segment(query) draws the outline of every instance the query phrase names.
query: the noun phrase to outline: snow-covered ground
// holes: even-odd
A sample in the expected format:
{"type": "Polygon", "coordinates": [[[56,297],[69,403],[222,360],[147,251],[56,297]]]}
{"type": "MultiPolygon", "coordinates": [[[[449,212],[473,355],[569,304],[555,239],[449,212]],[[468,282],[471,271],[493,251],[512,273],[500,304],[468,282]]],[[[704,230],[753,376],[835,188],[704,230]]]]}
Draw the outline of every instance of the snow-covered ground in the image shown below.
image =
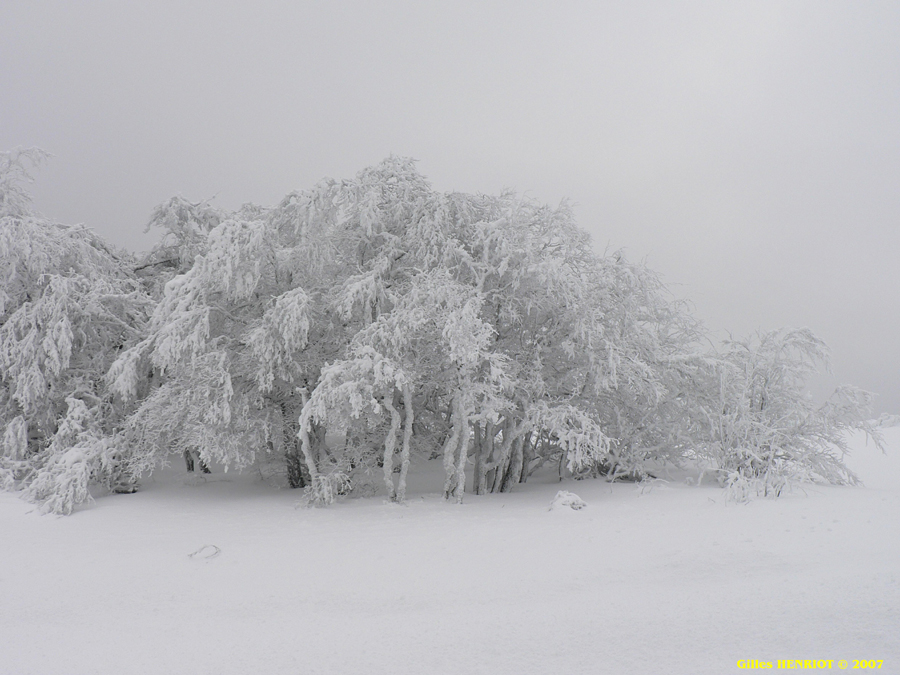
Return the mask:
{"type": "Polygon", "coordinates": [[[271,489],[254,474],[215,474],[202,484],[187,484],[177,468],[158,473],[136,494],[100,498],[69,517],[42,516],[12,494],[0,494],[0,674],[101,674],[394,673],[643,673],[683,675],[739,673],[738,660],[831,659],[835,671],[840,660],[883,659],[882,673],[900,673],[900,427],[885,429],[886,456],[855,436],[850,464],[866,482],[865,488],[807,486],[777,500],[759,499],[743,506],[726,502],[720,488],[689,486],[676,477],[648,485],[536,480],[506,495],[468,496],[462,506],[441,501],[437,483],[412,476],[407,506],[383,504],[381,497],[349,499],[324,509],[295,508],[299,492],[271,489]],[[572,491],[587,503],[586,509],[548,508],[559,489],[572,491]]]}

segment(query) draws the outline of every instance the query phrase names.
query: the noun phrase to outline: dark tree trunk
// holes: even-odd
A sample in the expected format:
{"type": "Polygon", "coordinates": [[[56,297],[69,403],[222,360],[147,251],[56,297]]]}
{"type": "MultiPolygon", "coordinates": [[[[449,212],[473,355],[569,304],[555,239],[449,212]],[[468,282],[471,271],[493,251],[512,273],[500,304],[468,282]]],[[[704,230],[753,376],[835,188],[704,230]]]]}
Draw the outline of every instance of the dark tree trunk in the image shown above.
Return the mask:
{"type": "Polygon", "coordinates": [[[307,486],[309,482],[308,470],[305,465],[298,435],[299,425],[299,415],[290,401],[285,401],[280,404],[282,415],[283,447],[288,483],[291,488],[302,488],[307,486]]]}
{"type": "Polygon", "coordinates": [[[514,484],[520,482],[523,465],[523,447],[524,437],[520,435],[514,438],[512,454],[508,469],[503,478],[500,487],[500,492],[509,492],[514,484]]]}
{"type": "Polygon", "coordinates": [[[495,463],[496,469],[492,483],[491,492],[499,492],[509,467],[510,461],[510,455],[515,434],[515,425],[513,421],[507,418],[504,421],[502,430],[503,438],[500,450],[500,454],[495,463]]]}
{"type": "Polygon", "coordinates": [[[473,481],[472,490],[474,494],[479,495],[483,494],[484,489],[483,472],[484,459],[482,449],[482,427],[480,423],[476,423],[473,427],[473,448],[474,458],[473,481]]]}
{"type": "MultiPolygon", "coordinates": [[[[187,472],[194,472],[195,468],[194,458],[191,450],[188,449],[183,452],[186,465],[187,472]]],[[[209,474],[211,472],[207,464],[198,456],[197,462],[202,473],[209,474]]]]}
{"type": "Polygon", "coordinates": [[[520,474],[517,479],[519,483],[525,483],[529,475],[529,466],[535,455],[532,440],[533,436],[532,432],[528,432],[523,439],[522,457],[523,459],[520,474]]]}
{"type": "Polygon", "coordinates": [[[475,426],[475,467],[473,479],[473,492],[480,495],[487,491],[487,485],[493,483],[488,478],[490,471],[496,433],[496,429],[493,423],[487,422],[482,429],[481,425],[475,426]]]}

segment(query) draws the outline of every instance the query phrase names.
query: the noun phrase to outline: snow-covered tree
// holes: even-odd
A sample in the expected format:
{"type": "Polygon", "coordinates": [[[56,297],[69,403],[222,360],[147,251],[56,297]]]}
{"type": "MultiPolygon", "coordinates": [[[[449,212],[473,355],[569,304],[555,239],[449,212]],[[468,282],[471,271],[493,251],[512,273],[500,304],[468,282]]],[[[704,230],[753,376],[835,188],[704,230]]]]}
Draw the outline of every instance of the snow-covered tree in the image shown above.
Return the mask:
{"type": "Polygon", "coordinates": [[[32,213],[21,185],[22,161],[9,156],[3,176],[4,276],[1,334],[4,479],[62,512],[87,495],[88,481],[106,476],[109,484],[132,484],[136,473],[173,453],[198,452],[201,462],[241,467],[264,458],[280,458],[288,485],[306,488],[311,503],[326,503],[365,484],[376,473],[389,499],[404,500],[413,456],[443,461],[445,498],[461,501],[465,492],[507,491],[549,462],[563,475],[641,478],[662,463],[703,462],[737,487],[760,480],[777,492],[791,478],[851,479],[836,455],[842,430],[857,425],[864,396],[845,388],[841,401],[814,411],[799,393],[809,362],[824,355],[822,345],[805,331],[763,336],[758,344],[732,343],[722,355],[702,346],[703,330],[651,271],[618,255],[598,256],[565,203],[554,209],[509,193],[493,196],[436,192],[408,159],[392,157],[348,180],[324,180],[309,191],[292,193],[271,209],[248,204],[234,212],[174,197],[156,210],[150,223],[163,229],[161,243],[137,263],[113,252],[86,230],[49,224],[32,213]]]}
{"type": "MultiPolygon", "coordinates": [[[[127,399],[138,398],[139,373],[153,367],[165,382],[160,390],[144,400],[131,420],[131,436],[145,451],[168,452],[191,442],[205,460],[241,465],[261,451],[279,449],[286,457],[292,484],[323,484],[329,474],[339,484],[349,467],[329,452],[324,440],[327,428],[343,433],[348,447],[355,447],[354,469],[367,469],[374,460],[385,473],[388,493],[394,449],[407,457],[411,447],[441,447],[447,473],[446,495],[461,498],[472,434],[478,435],[476,491],[483,491],[490,471],[493,489],[507,489],[550,453],[563,454],[573,470],[608,459],[609,446],[593,396],[616,384],[615,348],[605,336],[603,297],[620,292],[603,286],[606,270],[565,207],[553,210],[509,195],[490,196],[435,193],[409,160],[392,158],[348,181],[325,181],[309,192],[292,194],[273,209],[249,208],[229,214],[174,201],[160,211],[174,241],[191,240],[194,265],[167,283],[145,340],[121,356],[109,374],[112,389],[127,399]],[[334,391],[350,386],[369,392],[375,404],[359,410],[335,404],[334,391]],[[396,378],[385,380],[367,365],[374,356],[393,367],[396,378]],[[190,415],[183,413],[188,392],[206,403],[190,415]],[[385,453],[371,449],[375,436],[385,453]]],[[[405,472],[396,493],[402,499],[405,472]]]]}
{"type": "Polygon", "coordinates": [[[728,341],[706,386],[699,389],[693,398],[709,413],[709,435],[706,442],[699,433],[695,445],[698,454],[709,462],[709,470],[717,474],[733,498],[744,500],[753,493],[776,497],[793,482],[857,483],[857,478],[842,462],[847,449],[846,431],[862,430],[881,445],[880,433],[867,420],[872,394],[849,386],[839,387],[824,405],[816,405],[806,389],[806,381],[823,365],[827,368],[829,355],[826,345],[807,328],[758,333],[754,339],[728,341]]]}
{"type": "MultiPolygon", "coordinates": [[[[343,235],[326,229],[309,214],[335,207],[333,183],[326,182],[314,193],[290,195],[274,210],[247,206],[234,213],[214,212],[178,201],[156,211],[174,242],[175,257],[167,250],[159,250],[151,256],[184,264],[184,240],[195,259],[186,270],[167,281],[153,316],[146,339],[121,356],[108,374],[111,388],[125,399],[140,401],[129,423],[129,437],[142,453],[159,457],[188,448],[198,450],[202,461],[241,466],[253,461],[260,452],[276,451],[285,455],[289,484],[303,487],[310,477],[300,455],[298,429],[300,410],[326,361],[339,356],[348,339],[326,300],[335,294],[341,275],[337,270],[350,266],[341,255],[352,255],[334,245],[343,235]],[[161,386],[142,401],[141,385],[146,372],[157,373],[161,386]]],[[[313,434],[320,445],[325,443],[321,433],[313,434]]]]}
{"type": "MultiPolygon", "coordinates": [[[[359,439],[364,428],[386,433],[384,448],[397,448],[398,419],[414,418],[412,446],[418,437],[441,451],[447,476],[444,495],[461,499],[468,456],[474,459],[473,491],[506,490],[548,459],[556,458],[571,471],[634,469],[630,445],[613,443],[611,414],[604,402],[620,402],[614,423],[637,425],[623,403],[639,395],[657,409],[663,386],[660,370],[670,369],[674,355],[682,356],[697,332],[650,273],[617,257],[603,259],[594,253],[585,234],[576,227],[568,208],[550,209],[508,194],[497,197],[434,193],[408,162],[395,159],[361,173],[356,183],[342,183],[350,198],[340,199],[346,223],[358,226],[355,247],[361,253],[356,273],[344,280],[336,307],[342,319],[360,322],[344,359],[336,363],[327,380],[312,390],[304,421],[345,426],[333,394],[370,369],[359,366],[376,354],[403,376],[390,387],[373,379],[366,385],[377,394],[350,415],[360,427],[350,435],[359,439]]],[[[390,454],[377,455],[385,473],[389,493],[390,454]]]]}
{"type": "Polygon", "coordinates": [[[0,154],[0,386],[0,425],[4,427],[0,457],[0,481],[5,489],[21,488],[26,496],[53,512],[70,512],[74,505],[88,497],[88,483],[96,480],[117,491],[131,491],[142,464],[124,444],[119,431],[124,409],[107,392],[103,377],[118,353],[141,337],[150,301],[132,275],[128,255],[114,251],[84,227],[55,224],[33,212],[23,182],[29,180],[27,169],[42,158],[42,153],[26,150],[0,154]]]}

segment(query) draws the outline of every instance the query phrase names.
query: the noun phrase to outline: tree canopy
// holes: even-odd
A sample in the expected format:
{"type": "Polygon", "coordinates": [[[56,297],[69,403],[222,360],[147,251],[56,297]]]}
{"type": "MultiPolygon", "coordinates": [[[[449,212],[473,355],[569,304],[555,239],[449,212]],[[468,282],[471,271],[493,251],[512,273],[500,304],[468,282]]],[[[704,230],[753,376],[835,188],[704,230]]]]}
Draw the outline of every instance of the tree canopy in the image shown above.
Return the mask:
{"type": "Polygon", "coordinates": [[[53,223],[32,212],[27,193],[21,188],[29,167],[42,159],[42,154],[33,150],[0,155],[0,380],[0,422],[3,426],[0,482],[5,488],[22,487],[28,498],[44,503],[49,510],[68,513],[75,503],[86,499],[89,480],[101,481],[113,490],[131,490],[139,472],[150,467],[131,453],[118,432],[126,411],[109,397],[104,376],[119,354],[143,336],[152,302],[132,273],[130,255],[114,251],[87,228],[53,223]]]}
{"type": "Polygon", "coordinates": [[[325,180],[308,191],[291,193],[273,208],[246,205],[234,213],[175,197],[155,210],[150,223],[164,230],[160,243],[141,260],[111,250],[86,229],[55,225],[33,214],[22,186],[23,156],[5,155],[3,172],[0,313],[0,422],[5,426],[0,474],[7,488],[19,488],[52,511],[70,511],[97,479],[115,490],[133,486],[141,472],[185,449],[195,450],[203,462],[239,467],[280,456],[287,484],[304,488],[311,503],[326,503],[358,488],[364,475],[379,473],[388,498],[403,501],[412,454],[443,461],[445,498],[461,501],[464,492],[507,491],[549,462],[571,475],[641,478],[664,463],[696,462],[742,494],[756,486],[778,491],[789,478],[853,481],[838,459],[842,429],[862,424],[865,396],[844,389],[842,403],[816,409],[801,396],[810,360],[825,357],[824,347],[808,330],[765,334],[758,343],[731,343],[720,353],[705,346],[703,328],[646,267],[614,255],[597,255],[565,203],[554,209],[508,193],[496,196],[436,192],[409,159],[392,157],[348,180],[325,180]]]}

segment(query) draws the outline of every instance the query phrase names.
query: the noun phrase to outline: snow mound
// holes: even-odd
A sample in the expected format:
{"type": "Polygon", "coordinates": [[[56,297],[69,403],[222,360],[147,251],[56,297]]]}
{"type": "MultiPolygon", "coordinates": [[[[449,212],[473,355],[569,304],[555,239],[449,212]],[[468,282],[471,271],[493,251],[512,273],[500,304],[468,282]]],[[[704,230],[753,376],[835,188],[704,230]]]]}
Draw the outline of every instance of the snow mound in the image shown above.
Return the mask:
{"type": "Polygon", "coordinates": [[[900,415],[894,414],[884,413],[875,421],[875,425],[883,428],[900,426],[900,415]]]}
{"type": "Polygon", "coordinates": [[[551,500],[550,510],[555,510],[567,508],[574,510],[580,510],[586,507],[588,505],[582,499],[573,493],[563,490],[559,490],[552,502],[551,500]]]}

